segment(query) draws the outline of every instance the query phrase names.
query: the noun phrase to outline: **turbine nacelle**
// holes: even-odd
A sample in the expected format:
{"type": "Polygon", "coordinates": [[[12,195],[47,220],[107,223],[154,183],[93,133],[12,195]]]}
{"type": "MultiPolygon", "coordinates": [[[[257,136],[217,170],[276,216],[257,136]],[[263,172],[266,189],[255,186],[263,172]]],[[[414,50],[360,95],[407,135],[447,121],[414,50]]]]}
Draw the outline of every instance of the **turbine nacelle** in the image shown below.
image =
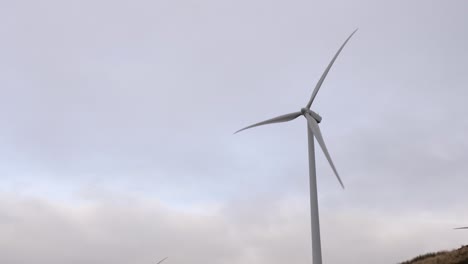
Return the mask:
{"type": "Polygon", "coordinates": [[[313,111],[304,107],[305,108],[302,108],[300,112],[302,113],[302,115],[308,114],[312,116],[317,122],[318,123],[320,123],[322,119],[322,117],[320,115],[313,111]]]}

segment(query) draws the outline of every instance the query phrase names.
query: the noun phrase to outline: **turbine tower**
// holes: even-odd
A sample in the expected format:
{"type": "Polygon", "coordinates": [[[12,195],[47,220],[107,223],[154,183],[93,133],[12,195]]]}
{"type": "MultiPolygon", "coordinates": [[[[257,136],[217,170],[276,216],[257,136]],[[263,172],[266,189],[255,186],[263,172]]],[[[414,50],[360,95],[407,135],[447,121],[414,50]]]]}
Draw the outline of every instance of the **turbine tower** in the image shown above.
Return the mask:
{"type": "Polygon", "coordinates": [[[241,129],[235,132],[234,134],[250,128],[263,125],[286,122],[293,120],[302,115],[306,118],[307,122],[308,145],[309,167],[310,200],[311,218],[312,249],[313,255],[313,264],[322,264],[321,246],[319,220],[319,213],[317,193],[317,187],[315,161],[314,142],[314,137],[315,137],[339,182],[343,189],[345,189],[343,183],[336,169],[325,144],[319,125],[322,119],[322,117],[310,109],[313,102],[323,82],[336,59],[344,47],[357,30],[357,28],[345,41],[339,49],[327,67],[316,85],[311,97],[306,106],[299,111],[283,115],[254,124],[241,129]]]}

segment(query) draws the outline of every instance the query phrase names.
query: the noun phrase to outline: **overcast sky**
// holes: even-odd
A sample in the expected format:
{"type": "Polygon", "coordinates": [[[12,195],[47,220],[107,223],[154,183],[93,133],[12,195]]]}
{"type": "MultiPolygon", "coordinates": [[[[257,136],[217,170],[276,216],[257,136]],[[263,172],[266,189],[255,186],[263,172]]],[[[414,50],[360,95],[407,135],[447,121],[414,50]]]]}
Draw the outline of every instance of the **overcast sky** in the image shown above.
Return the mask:
{"type": "Polygon", "coordinates": [[[231,135],[246,125],[299,109],[306,104],[317,81],[339,46],[354,29],[359,28],[334,65],[314,102],[313,109],[324,117],[320,127],[347,190],[342,191],[322,153],[317,153],[317,166],[323,254],[325,263],[396,263],[429,251],[455,248],[468,243],[468,232],[451,228],[468,225],[468,71],[468,4],[465,0],[441,1],[386,1],[238,0],[36,1],[0,1],[0,263],[75,264],[149,264],[167,256],[167,264],[208,263],[233,264],[311,263],[306,123],[303,117],[286,124],[266,126],[231,135]]]}

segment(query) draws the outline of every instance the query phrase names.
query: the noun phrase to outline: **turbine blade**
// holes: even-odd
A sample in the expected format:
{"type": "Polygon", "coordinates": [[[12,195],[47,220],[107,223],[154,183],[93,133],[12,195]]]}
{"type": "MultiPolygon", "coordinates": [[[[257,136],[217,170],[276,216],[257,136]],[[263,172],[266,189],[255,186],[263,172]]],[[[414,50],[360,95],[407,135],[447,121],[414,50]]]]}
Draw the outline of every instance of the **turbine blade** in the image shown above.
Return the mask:
{"type": "Polygon", "coordinates": [[[310,109],[311,105],[319,90],[323,82],[332,66],[338,56],[344,47],[350,39],[355,33],[358,29],[357,29],[351,33],[351,34],[342,45],[337,52],[327,67],[316,85],[314,90],[309,101],[307,105],[307,108],[310,109]]]}
{"type": "Polygon", "coordinates": [[[456,230],[463,229],[468,229],[468,227],[461,227],[457,228],[453,228],[456,230]]]}
{"type": "Polygon", "coordinates": [[[162,262],[168,258],[169,257],[166,257],[164,258],[157,263],[158,264],[162,263],[162,262]]]}
{"type": "Polygon", "coordinates": [[[234,133],[235,134],[244,130],[258,126],[269,124],[284,122],[290,121],[295,119],[303,113],[299,112],[293,112],[295,113],[291,113],[283,115],[270,119],[251,125],[246,127],[239,130],[234,133]]]}
{"type": "Polygon", "coordinates": [[[307,114],[305,114],[305,116],[308,122],[309,127],[313,134],[317,140],[325,155],[337,178],[339,182],[344,190],[344,186],[342,181],[334,165],[330,155],[328,151],[322,136],[321,131],[317,122],[311,115],[307,114]]]}

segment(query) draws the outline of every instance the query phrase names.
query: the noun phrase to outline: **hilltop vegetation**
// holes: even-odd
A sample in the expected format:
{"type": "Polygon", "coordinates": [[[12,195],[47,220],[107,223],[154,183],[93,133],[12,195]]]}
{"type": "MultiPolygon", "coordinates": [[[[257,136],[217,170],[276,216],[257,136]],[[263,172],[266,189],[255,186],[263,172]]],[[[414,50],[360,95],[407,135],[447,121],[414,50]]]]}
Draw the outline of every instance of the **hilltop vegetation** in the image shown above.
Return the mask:
{"type": "Polygon", "coordinates": [[[457,249],[450,251],[443,251],[421,255],[411,260],[400,263],[401,264],[468,264],[468,246],[463,246],[457,249]]]}

